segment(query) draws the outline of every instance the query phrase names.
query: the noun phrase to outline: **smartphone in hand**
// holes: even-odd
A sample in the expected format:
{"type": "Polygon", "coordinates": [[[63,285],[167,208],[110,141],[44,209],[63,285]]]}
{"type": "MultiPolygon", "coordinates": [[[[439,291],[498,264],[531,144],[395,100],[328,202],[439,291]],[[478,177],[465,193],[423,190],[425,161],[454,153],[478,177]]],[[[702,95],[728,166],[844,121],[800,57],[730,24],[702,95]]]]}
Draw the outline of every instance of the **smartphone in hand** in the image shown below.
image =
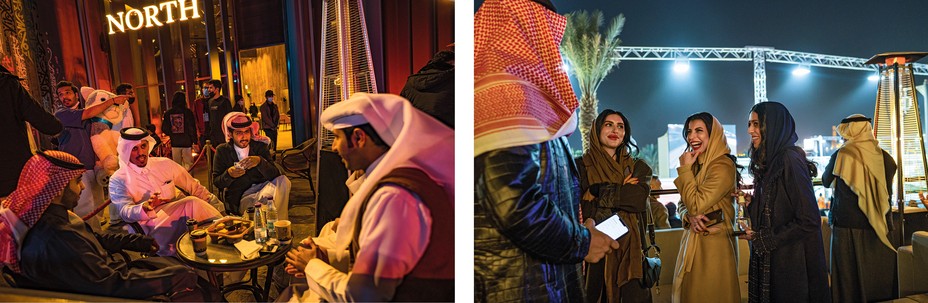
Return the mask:
{"type": "Polygon", "coordinates": [[[606,234],[612,238],[617,239],[624,235],[628,232],[628,228],[616,214],[602,222],[596,225],[595,228],[600,231],[606,234]]]}

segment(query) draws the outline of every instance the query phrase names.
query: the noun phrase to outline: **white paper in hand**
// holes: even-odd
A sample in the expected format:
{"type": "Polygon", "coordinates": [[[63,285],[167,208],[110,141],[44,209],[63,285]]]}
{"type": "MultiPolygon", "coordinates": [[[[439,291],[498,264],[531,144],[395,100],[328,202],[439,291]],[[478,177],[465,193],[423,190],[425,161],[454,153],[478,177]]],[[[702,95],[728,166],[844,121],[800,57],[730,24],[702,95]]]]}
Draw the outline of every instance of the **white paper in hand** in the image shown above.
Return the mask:
{"type": "Polygon", "coordinates": [[[597,230],[602,232],[614,239],[618,239],[620,237],[624,235],[628,232],[628,228],[621,220],[617,215],[613,215],[613,216],[595,226],[597,230]]]}

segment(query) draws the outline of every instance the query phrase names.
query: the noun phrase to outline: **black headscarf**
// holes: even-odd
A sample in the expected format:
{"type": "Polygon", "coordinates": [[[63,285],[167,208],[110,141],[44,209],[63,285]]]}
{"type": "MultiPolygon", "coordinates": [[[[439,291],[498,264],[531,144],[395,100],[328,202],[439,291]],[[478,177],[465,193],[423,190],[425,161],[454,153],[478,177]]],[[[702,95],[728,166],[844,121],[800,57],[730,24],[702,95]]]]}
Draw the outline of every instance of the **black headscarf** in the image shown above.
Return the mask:
{"type": "Polygon", "coordinates": [[[750,148],[751,160],[750,169],[755,178],[767,179],[767,177],[773,175],[783,168],[783,165],[774,164],[782,161],[783,154],[790,148],[794,148],[798,138],[795,129],[795,122],[792,116],[788,110],[783,104],[776,102],[761,102],[752,107],[751,112],[757,113],[762,131],[761,138],[760,151],[750,148]]]}

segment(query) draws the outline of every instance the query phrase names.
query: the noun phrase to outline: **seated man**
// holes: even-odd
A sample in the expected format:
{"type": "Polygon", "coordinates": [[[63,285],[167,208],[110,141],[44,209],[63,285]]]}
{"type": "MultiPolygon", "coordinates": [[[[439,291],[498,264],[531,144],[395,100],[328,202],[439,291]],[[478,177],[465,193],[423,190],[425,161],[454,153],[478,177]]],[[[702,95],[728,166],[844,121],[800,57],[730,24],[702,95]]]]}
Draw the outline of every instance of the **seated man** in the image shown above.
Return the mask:
{"type": "Polygon", "coordinates": [[[337,103],[324,111],[321,117],[324,126],[336,135],[332,145],[350,171],[365,170],[362,183],[343,209],[330,245],[323,246],[308,239],[301,242],[304,246],[287,253],[288,273],[307,276],[308,289],[296,287],[288,289],[301,302],[319,297],[330,302],[361,301],[452,301],[454,284],[454,252],[453,233],[454,156],[453,131],[439,121],[416,109],[407,101],[398,96],[357,93],[347,100],[337,103]],[[352,266],[341,269],[333,265],[333,257],[350,249],[352,266]]]}
{"type": "Polygon", "coordinates": [[[145,300],[149,298],[167,296],[170,300],[211,301],[219,299],[218,291],[199,277],[194,270],[183,265],[174,258],[154,257],[141,259],[130,262],[113,253],[122,250],[145,252],[157,250],[158,246],[151,237],[134,234],[96,234],[71,210],[77,205],[82,189],[81,176],[85,168],[75,156],[59,151],[48,151],[34,156],[26,163],[16,191],[3,200],[0,209],[0,265],[6,266],[14,272],[18,286],[56,291],[145,300]]]}
{"type": "Polygon", "coordinates": [[[252,121],[242,112],[231,112],[224,117],[222,125],[228,142],[217,145],[212,171],[214,185],[220,189],[226,191],[224,197],[226,208],[230,213],[241,214],[245,209],[254,205],[259,199],[271,197],[278,212],[278,220],[288,220],[289,195],[291,183],[287,177],[283,175],[271,159],[267,143],[254,140],[251,127],[252,121]]]}
{"type": "Polygon", "coordinates": [[[186,232],[185,220],[193,219],[199,222],[217,218],[223,208],[223,204],[181,166],[169,158],[157,157],[148,157],[154,143],[148,132],[140,128],[123,128],[117,147],[120,167],[111,178],[109,185],[109,195],[121,219],[127,222],[139,222],[145,233],[153,237],[160,247],[158,254],[164,256],[175,255],[175,241],[186,232]],[[182,198],[176,196],[175,186],[189,195],[182,198]]]}

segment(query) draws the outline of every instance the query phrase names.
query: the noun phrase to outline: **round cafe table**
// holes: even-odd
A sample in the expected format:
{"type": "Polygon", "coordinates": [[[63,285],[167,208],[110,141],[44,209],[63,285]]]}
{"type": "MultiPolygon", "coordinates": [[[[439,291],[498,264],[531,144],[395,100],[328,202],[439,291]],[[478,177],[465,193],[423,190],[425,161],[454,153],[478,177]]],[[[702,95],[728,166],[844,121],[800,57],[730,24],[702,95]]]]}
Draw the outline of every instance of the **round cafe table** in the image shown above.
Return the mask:
{"type": "Polygon", "coordinates": [[[176,256],[185,263],[197,269],[207,271],[210,279],[210,283],[219,288],[223,296],[232,291],[242,289],[252,292],[257,302],[267,302],[275,266],[282,264],[290,248],[290,244],[279,245],[278,249],[272,253],[260,252],[258,257],[248,260],[243,260],[239,251],[232,245],[224,242],[214,243],[207,238],[207,255],[203,257],[196,256],[188,231],[176,241],[176,256]],[[240,271],[250,271],[250,281],[232,283],[228,285],[224,285],[222,272],[238,272],[240,271]],[[258,284],[257,271],[260,266],[267,266],[267,273],[263,288],[258,284]]]}

